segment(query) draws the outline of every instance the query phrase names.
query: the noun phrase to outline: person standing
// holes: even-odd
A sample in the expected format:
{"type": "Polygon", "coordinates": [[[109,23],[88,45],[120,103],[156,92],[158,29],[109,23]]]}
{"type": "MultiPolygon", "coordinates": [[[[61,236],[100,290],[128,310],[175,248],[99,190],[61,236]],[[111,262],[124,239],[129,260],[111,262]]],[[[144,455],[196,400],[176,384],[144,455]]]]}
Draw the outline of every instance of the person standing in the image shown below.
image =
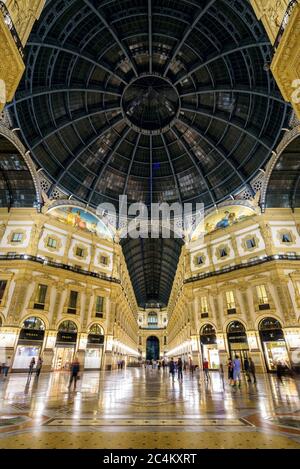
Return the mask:
{"type": "Polygon", "coordinates": [[[253,382],[256,383],[256,373],[255,364],[251,357],[249,359],[249,371],[253,378],[253,382]]]}
{"type": "Polygon", "coordinates": [[[207,382],[208,382],[210,378],[209,373],[209,364],[207,359],[205,358],[203,362],[203,369],[205,376],[207,382]]]}
{"type": "Polygon", "coordinates": [[[244,362],[244,368],[247,379],[247,381],[251,383],[250,372],[250,365],[249,361],[247,357],[245,357],[244,362]]]}
{"type": "Polygon", "coordinates": [[[11,358],[12,357],[8,356],[5,363],[4,363],[2,367],[3,368],[3,372],[5,379],[8,375],[8,374],[11,364],[11,358]]]}
{"type": "Polygon", "coordinates": [[[236,386],[237,382],[239,387],[241,386],[241,375],[240,377],[241,371],[241,362],[238,356],[239,355],[235,355],[235,359],[233,361],[233,379],[234,383],[233,386],[236,386]]]}
{"type": "Polygon", "coordinates": [[[228,380],[230,385],[233,385],[233,363],[231,359],[232,358],[229,358],[227,366],[228,368],[228,380]]]}
{"type": "Polygon", "coordinates": [[[34,356],[31,360],[31,361],[29,365],[28,375],[28,379],[30,379],[33,372],[34,367],[36,363],[35,360],[34,356]]]}
{"type": "Polygon", "coordinates": [[[279,362],[278,360],[276,368],[276,373],[277,377],[282,384],[282,378],[284,370],[283,366],[280,360],[279,362]]]}
{"type": "Polygon", "coordinates": [[[173,382],[174,381],[175,367],[175,363],[173,358],[172,357],[169,363],[169,372],[172,377],[173,382]]]}
{"type": "Polygon", "coordinates": [[[73,381],[74,381],[74,391],[75,391],[78,378],[79,378],[78,374],[80,370],[80,364],[78,358],[76,357],[72,363],[71,366],[71,373],[69,385],[69,389],[70,389],[73,381]]]}
{"type": "Polygon", "coordinates": [[[225,388],[224,377],[224,370],[223,365],[224,364],[220,363],[219,368],[219,374],[222,382],[223,388],[223,389],[225,388]]]}
{"type": "Polygon", "coordinates": [[[40,357],[39,357],[36,368],[36,377],[39,378],[43,363],[43,359],[40,357]]]}
{"type": "Polygon", "coordinates": [[[177,364],[178,378],[179,382],[181,380],[183,380],[183,363],[181,358],[179,358],[177,364]]]}

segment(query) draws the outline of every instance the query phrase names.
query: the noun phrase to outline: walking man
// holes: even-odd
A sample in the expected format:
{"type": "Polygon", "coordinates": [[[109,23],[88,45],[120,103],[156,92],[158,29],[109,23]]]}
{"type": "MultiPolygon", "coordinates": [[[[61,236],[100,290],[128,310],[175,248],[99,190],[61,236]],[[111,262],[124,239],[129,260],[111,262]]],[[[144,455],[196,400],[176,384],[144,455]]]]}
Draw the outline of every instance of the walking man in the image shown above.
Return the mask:
{"type": "Polygon", "coordinates": [[[179,358],[177,364],[178,378],[179,382],[181,380],[183,380],[183,371],[182,373],[183,367],[183,363],[181,358],[179,358]]]}
{"type": "Polygon", "coordinates": [[[169,372],[172,377],[173,382],[174,381],[175,367],[175,363],[173,358],[172,357],[169,363],[169,372]]]}
{"type": "Polygon", "coordinates": [[[73,381],[74,381],[74,391],[76,390],[76,386],[78,378],[79,378],[78,374],[80,370],[80,364],[78,358],[76,357],[72,363],[71,368],[71,373],[70,380],[68,388],[70,389],[73,381]]]}
{"type": "Polygon", "coordinates": [[[205,358],[203,362],[203,369],[205,376],[207,382],[208,382],[210,378],[209,373],[209,364],[207,359],[205,358]]]}
{"type": "Polygon", "coordinates": [[[247,379],[247,381],[251,383],[250,372],[250,364],[248,359],[247,356],[244,360],[244,368],[247,379]]]}
{"type": "Polygon", "coordinates": [[[34,367],[36,362],[35,363],[35,359],[34,356],[31,360],[29,367],[28,374],[28,380],[30,379],[33,372],[34,367]]]}
{"type": "Polygon", "coordinates": [[[253,382],[256,383],[256,373],[255,364],[251,357],[249,359],[249,368],[250,374],[251,374],[253,378],[253,382]]]}
{"type": "Polygon", "coordinates": [[[239,387],[241,386],[241,362],[238,356],[239,355],[236,355],[234,360],[233,361],[233,378],[234,382],[233,386],[236,386],[237,382],[239,387]]]}
{"type": "Polygon", "coordinates": [[[38,379],[42,368],[43,363],[43,359],[40,357],[39,357],[36,368],[36,376],[38,379]]]}

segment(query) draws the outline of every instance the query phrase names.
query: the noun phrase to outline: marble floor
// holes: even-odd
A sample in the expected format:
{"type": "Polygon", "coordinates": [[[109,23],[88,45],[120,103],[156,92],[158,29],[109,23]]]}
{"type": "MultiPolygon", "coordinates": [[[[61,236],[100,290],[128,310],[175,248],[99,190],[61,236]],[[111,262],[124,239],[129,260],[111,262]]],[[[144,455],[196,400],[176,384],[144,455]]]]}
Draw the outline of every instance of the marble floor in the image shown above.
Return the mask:
{"type": "Polygon", "coordinates": [[[198,448],[300,448],[300,379],[284,378],[282,384],[275,376],[259,375],[256,386],[243,380],[241,387],[236,389],[223,382],[217,372],[212,373],[210,382],[206,383],[202,374],[191,375],[187,371],[182,382],[170,379],[167,371],[138,368],[107,372],[86,372],[82,374],[75,392],[68,390],[69,373],[61,372],[41,374],[38,380],[34,377],[28,382],[26,374],[11,374],[6,378],[0,376],[0,448],[12,449],[23,448],[90,448],[121,449],[198,448]]]}

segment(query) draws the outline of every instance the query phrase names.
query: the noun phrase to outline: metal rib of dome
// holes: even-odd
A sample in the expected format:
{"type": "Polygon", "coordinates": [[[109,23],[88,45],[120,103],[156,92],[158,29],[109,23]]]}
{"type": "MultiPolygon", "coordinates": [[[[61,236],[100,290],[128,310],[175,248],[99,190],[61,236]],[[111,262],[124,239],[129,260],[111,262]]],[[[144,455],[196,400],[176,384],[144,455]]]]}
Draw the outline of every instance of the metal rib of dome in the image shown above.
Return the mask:
{"type": "Polygon", "coordinates": [[[49,0],[26,48],[26,72],[10,109],[24,141],[36,162],[52,182],[50,193],[58,186],[82,202],[95,206],[104,201],[117,203],[119,194],[127,194],[129,203],[134,201],[155,202],[202,202],[209,207],[245,187],[270,156],[290,113],[280,94],[270,73],[264,70],[264,63],[270,61],[271,47],[262,27],[256,19],[249,3],[242,0],[49,0]]]}

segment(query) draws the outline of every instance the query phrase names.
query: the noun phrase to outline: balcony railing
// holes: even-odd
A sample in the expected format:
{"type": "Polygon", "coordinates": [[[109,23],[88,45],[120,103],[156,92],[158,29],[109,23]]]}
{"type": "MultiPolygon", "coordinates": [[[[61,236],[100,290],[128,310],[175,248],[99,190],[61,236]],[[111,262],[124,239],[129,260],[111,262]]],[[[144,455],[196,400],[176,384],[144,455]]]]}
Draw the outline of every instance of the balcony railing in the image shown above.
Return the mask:
{"type": "Polygon", "coordinates": [[[210,272],[206,273],[198,274],[188,279],[184,280],[184,283],[189,283],[208,278],[236,271],[242,269],[248,268],[270,262],[275,261],[280,261],[284,260],[293,261],[300,261],[300,255],[291,255],[285,254],[287,255],[279,255],[265,256],[261,258],[257,259],[233,266],[224,268],[217,271],[210,272]]]}
{"type": "Polygon", "coordinates": [[[12,37],[20,54],[23,59],[24,57],[24,51],[23,46],[18,35],[9,12],[5,4],[1,1],[0,2],[0,10],[3,16],[5,24],[7,25],[7,27],[10,31],[12,37]]]}
{"type": "Polygon", "coordinates": [[[287,9],[285,13],[281,24],[277,35],[275,41],[273,48],[275,52],[279,46],[283,35],[288,24],[294,8],[298,2],[298,0],[291,0],[288,5],[287,9]]]}
{"type": "Polygon", "coordinates": [[[109,276],[103,273],[98,273],[89,271],[58,262],[48,260],[42,257],[29,255],[25,254],[6,254],[4,255],[0,255],[0,261],[29,261],[38,263],[47,266],[67,270],[72,272],[99,279],[105,280],[111,282],[120,284],[121,282],[120,280],[109,276]]]}

